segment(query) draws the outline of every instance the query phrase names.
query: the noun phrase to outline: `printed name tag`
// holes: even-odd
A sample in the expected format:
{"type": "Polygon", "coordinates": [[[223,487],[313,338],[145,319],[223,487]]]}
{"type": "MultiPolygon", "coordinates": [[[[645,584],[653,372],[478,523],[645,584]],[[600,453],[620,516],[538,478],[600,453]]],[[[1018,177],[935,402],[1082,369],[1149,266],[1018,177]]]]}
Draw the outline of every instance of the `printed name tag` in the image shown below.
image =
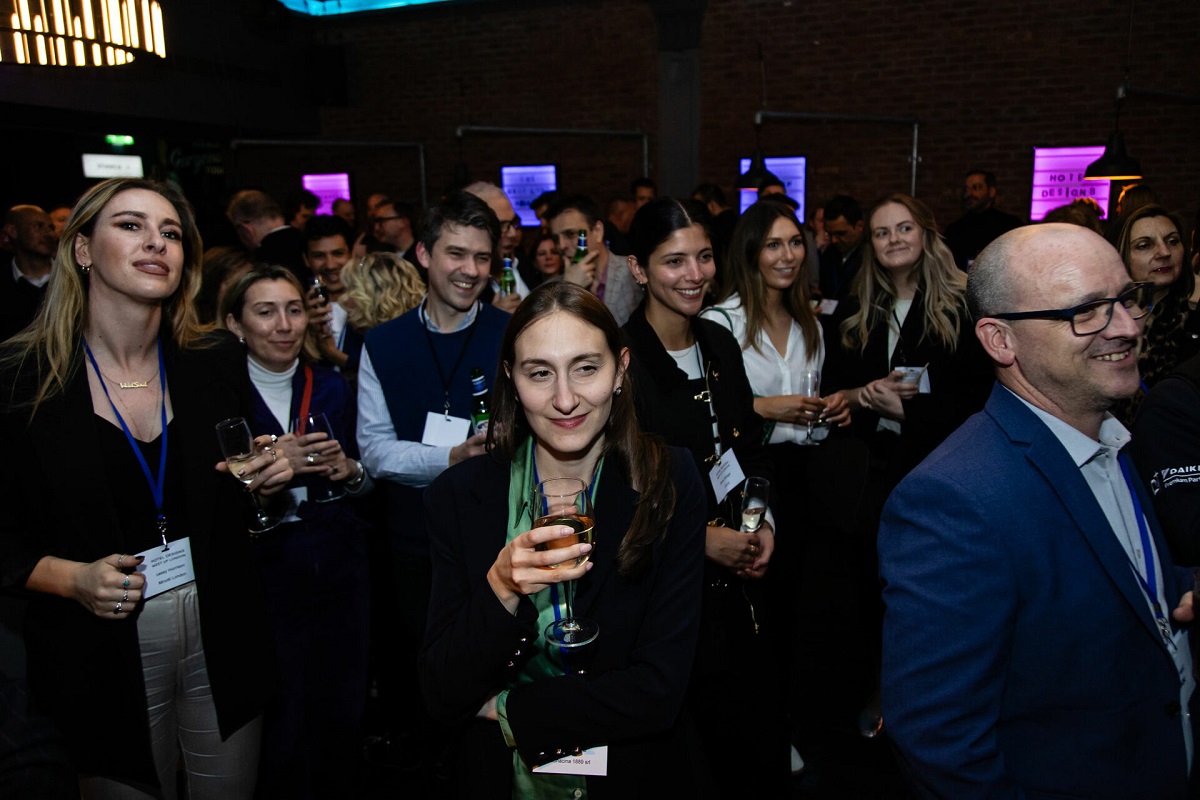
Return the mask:
{"type": "Polygon", "coordinates": [[[835,311],[838,305],[838,301],[835,299],[826,298],[821,300],[817,308],[817,313],[821,315],[832,315],[835,311]]]}
{"type": "Polygon", "coordinates": [[[471,429],[471,420],[452,416],[448,417],[441,413],[428,412],[425,426],[421,442],[426,445],[437,446],[456,446],[462,443],[468,436],[471,429]]]}
{"type": "Polygon", "coordinates": [[[731,449],[724,452],[719,460],[712,468],[708,474],[718,503],[722,502],[730,492],[744,483],[746,478],[734,451],[731,449]]]}
{"type": "Polygon", "coordinates": [[[579,755],[571,755],[546,764],[534,767],[532,771],[536,773],[559,774],[568,774],[590,776],[607,776],[608,746],[599,746],[585,750],[579,755]]]}
{"type": "Polygon", "coordinates": [[[190,548],[190,537],[185,537],[172,542],[165,548],[157,546],[135,555],[145,558],[135,571],[143,575],[146,581],[143,591],[144,601],[164,592],[193,581],[195,577],[190,548]]]}

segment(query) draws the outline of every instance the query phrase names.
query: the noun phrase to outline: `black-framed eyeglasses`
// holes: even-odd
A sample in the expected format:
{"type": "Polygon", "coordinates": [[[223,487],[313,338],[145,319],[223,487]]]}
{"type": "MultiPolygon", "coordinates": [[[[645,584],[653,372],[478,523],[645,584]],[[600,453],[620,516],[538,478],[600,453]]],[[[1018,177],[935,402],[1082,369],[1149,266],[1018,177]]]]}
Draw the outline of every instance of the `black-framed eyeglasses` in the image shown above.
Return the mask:
{"type": "Polygon", "coordinates": [[[514,217],[513,219],[500,221],[500,228],[502,234],[508,233],[511,230],[521,230],[521,222],[519,217],[514,217]]]}
{"type": "Polygon", "coordinates": [[[988,317],[1004,320],[1042,319],[1047,320],[1069,321],[1074,334],[1078,336],[1099,334],[1110,324],[1115,303],[1120,303],[1133,319],[1143,319],[1153,307],[1154,284],[1150,282],[1136,283],[1116,297],[1096,300],[1065,309],[989,314],[988,317]]]}

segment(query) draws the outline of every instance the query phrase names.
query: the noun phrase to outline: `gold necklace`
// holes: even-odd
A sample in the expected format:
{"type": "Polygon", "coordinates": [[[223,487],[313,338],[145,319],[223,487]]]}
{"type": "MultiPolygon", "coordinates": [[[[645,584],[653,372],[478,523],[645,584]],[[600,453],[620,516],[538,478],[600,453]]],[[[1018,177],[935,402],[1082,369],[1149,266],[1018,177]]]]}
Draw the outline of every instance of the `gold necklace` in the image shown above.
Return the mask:
{"type": "Polygon", "coordinates": [[[133,389],[148,388],[150,383],[159,373],[158,368],[150,378],[145,381],[136,381],[120,382],[113,379],[102,372],[97,365],[97,370],[103,378],[109,381],[109,383],[123,390],[128,389],[133,389]]]}

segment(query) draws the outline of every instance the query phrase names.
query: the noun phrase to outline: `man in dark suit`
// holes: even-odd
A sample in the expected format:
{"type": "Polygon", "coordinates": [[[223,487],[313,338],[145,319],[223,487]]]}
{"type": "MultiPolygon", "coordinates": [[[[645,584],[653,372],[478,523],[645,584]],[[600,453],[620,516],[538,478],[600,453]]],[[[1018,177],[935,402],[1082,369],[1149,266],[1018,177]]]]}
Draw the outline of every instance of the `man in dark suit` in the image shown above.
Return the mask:
{"type": "Polygon", "coordinates": [[[41,208],[31,205],[17,205],[8,210],[3,220],[2,232],[13,254],[10,268],[0,267],[0,340],[6,339],[23,329],[31,322],[43,299],[50,276],[51,266],[58,244],[52,219],[41,208]]]}
{"type": "Polygon", "coordinates": [[[306,288],[311,283],[312,274],[304,260],[306,241],[301,230],[286,223],[282,209],[272,197],[260,190],[241,190],[234,195],[227,208],[226,215],[233,225],[242,244],[253,253],[255,262],[282,265],[294,273],[306,288]]]}
{"type": "Polygon", "coordinates": [[[1184,623],[1194,618],[1189,581],[1174,568],[1149,499],[1125,456],[1117,457],[1130,434],[1106,409],[1138,390],[1137,345],[1152,296],[1143,287],[1132,284],[1116,251],[1095,233],[1077,226],[1048,224],[1006,233],[980,254],[969,276],[969,297],[978,337],[994,363],[998,382],[985,409],[968,421],[899,485],[887,504],[878,539],[886,606],[882,684],[883,721],[918,796],[946,798],[1188,798],[1192,747],[1190,702],[1195,683],[1184,623]]]}
{"type": "Polygon", "coordinates": [[[823,302],[819,313],[832,315],[837,304],[849,294],[853,279],[861,266],[865,227],[864,215],[860,204],[852,197],[845,195],[836,195],[827,202],[823,209],[825,230],[829,233],[832,246],[827,248],[820,256],[819,276],[819,288],[823,302]]]}

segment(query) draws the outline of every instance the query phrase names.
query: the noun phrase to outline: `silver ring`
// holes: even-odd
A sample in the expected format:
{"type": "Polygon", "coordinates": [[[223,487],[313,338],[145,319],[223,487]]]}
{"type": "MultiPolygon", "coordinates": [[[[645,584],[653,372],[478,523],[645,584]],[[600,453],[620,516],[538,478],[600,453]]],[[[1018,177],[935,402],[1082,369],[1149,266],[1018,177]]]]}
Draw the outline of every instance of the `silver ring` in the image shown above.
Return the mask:
{"type": "Polygon", "coordinates": [[[270,434],[271,445],[275,445],[276,444],[278,440],[278,436],[274,434],[270,434]]]}
{"type": "Polygon", "coordinates": [[[120,614],[122,610],[122,603],[119,602],[115,604],[115,607],[112,613],[116,615],[120,614]]]}
{"type": "Polygon", "coordinates": [[[118,558],[117,565],[118,569],[122,567],[122,563],[125,556],[124,554],[120,554],[118,558]]]}
{"type": "Polygon", "coordinates": [[[276,451],[272,448],[268,448],[267,451],[271,454],[273,464],[277,459],[277,455],[276,451]]]}
{"type": "Polygon", "coordinates": [[[311,452],[307,454],[306,459],[308,465],[312,466],[315,462],[316,457],[314,453],[311,452]]]}
{"type": "Polygon", "coordinates": [[[123,594],[121,601],[123,603],[127,601],[129,593],[127,589],[126,589],[123,594]]]}

